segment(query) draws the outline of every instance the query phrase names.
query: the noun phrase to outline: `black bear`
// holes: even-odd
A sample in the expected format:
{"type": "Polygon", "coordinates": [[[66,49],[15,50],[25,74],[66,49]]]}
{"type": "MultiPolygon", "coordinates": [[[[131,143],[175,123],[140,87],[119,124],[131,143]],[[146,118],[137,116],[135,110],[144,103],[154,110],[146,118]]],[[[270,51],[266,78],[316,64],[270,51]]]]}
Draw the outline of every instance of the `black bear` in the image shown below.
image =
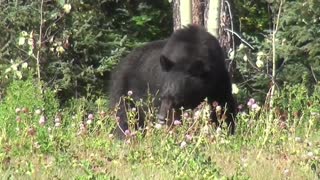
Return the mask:
{"type": "MultiPolygon", "coordinates": [[[[211,105],[215,101],[222,105],[227,107],[227,117],[226,122],[229,127],[230,133],[233,134],[235,130],[235,124],[234,117],[236,112],[235,103],[232,93],[231,81],[225,64],[223,51],[219,44],[218,40],[201,27],[194,25],[190,25],[174,32],[168,39],[151,42],[134,50],[126,57],[122,59],[112,74],[110,94],[110,107],[113,108],[119,105],[117,112],[117,116],[119,124],[116,133],[124,138],[123,132],[128,129],[127,114],[126,115],[127,106],[119,99],[123,96],[126,96],[129,91],[133,91],[131,97],[135,100],[146,99],[149,93],[157,97],[154,103],[155,107],[159,107],[158,120],[161,122],[165,121],[169,111],[183,107],[186,109],[192,109],[196,107],[206,98],[211,105]]],[[[143,112],[140,112],[138,126],[144,126],[144,117],[143,112]]]]}

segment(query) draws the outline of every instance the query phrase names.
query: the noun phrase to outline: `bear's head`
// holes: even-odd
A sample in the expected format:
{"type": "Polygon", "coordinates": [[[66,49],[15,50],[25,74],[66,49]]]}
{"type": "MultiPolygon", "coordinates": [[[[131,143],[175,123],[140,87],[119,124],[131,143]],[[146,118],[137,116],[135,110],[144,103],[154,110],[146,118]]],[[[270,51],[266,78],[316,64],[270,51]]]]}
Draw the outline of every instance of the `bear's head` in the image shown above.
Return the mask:
{"type": "Polygon", "coordinates": [[[172,121],[170,120],[180,119],[180,108],[182,107],[185,109],[192,109],[196,107],[205,99],[208,94],[210,90],[210,73],[210,69],[203,61],[199,60],[194,60],[187,59],[177,62],[170,60],[166,56],[162,55],[160,58],[161,69],[164,73],[163,79],[163,83],[160,90],[160,97],[161,103],[158,115],[158,119],[160,123],[164,123],[168,120],[172,121]]]}

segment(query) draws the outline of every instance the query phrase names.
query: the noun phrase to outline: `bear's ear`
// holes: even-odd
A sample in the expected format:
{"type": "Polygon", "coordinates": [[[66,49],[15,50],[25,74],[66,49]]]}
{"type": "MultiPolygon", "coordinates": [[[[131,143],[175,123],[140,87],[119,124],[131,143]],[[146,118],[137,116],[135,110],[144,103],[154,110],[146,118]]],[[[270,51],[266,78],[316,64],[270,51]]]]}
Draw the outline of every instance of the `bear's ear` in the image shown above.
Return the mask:
{"type": "Polygon", "coordinates": [[[189,66],[188,71],[192,76],[200,77],[204,77],[208,72],[208,70],[205,66],[205,64],[201,61],[196,61],[194,62],[189,66]]]}
{"type": "Polygon", "coordinates": [[[168,71],[174,66],[174,62],[173,62],[169,59],[163,55],[161,55],[160,58],[160,64],[162,68],[162,70],[167,71],[168,71]]]}

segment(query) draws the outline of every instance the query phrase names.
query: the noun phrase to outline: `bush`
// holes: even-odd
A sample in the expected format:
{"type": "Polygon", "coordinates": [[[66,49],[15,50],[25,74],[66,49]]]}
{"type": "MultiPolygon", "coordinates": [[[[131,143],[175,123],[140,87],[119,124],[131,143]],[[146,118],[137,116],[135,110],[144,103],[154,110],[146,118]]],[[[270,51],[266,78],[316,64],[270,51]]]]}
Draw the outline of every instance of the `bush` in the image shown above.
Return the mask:
{"type": "MultiPolygon", "coordinates": [[[[315,0],[309,1],[298,0],[300,1],[287,1],[283,3],[280,15],[279,28],[275,38],[275,51],[276,68],[275,77],[277,90],[280,90],[287,85],[292,86],[300,84],[307,88],[308,93],[313,93],[314,86],[319,83],[320,75],[320,60],[319,39],[320,35],[319,26],[319,16],[320,10],[315,0]]],[[[274,1],[271,3],[257,3],[249,2],[245,3],[239,1],[238,3],[243,5],[240,9],[240,20],[247,19],[242,27],[243,37],[256,49],[252,50],[243,44],[238,47],[235,59],[237,66],[237,71],[235,81],[241,87],[240,98],[242,100],[246,97],[254,97],[262,101],[264,101],[272,83],[273,53],[272,47],[273,39],[272,35],[277,19],[279,7],[279,1],[274,1]],[[265,21],[268,15],[265,10],[268,6],[271,20],[267,21],[273,26],[268,27],[265,21]],[[247,17],[245,12],[251,12],[257,16],[247,17]],[[248,7],[248,4],[253,4],[253,7],[248,7]],[[255,31],[250,30],[254,25],[255,31]],[[257,19],[260,23],[254,23],[257,19]]]]}
{"type": "Polygon", "coordinates": [[[30,77],[25,80],[16,80],[10,83],[6,91],[4,100],[0,103],[0,125],[6,132],[8,134],[12,136],[16,135],[17,128],[19,124],[25,125],[27,124],[31,126],[39,126],[39,120],[42,115],[52,124],[55,117],[59,111],[59,104],[55,94],[52,90],[46,88],[42,94],[35,81],[30,77]]]}
{"type": "Polygon", "coordinates": [[[106,94],[106,89],[108,85],[107,81],[110,71],[123,55],[139,44],[155,39],[160,39],[168,35],[171,30],[171,13],[161,13],[171,11],[170,5],[167,1],[157,2],[141,1],[143,2],[121,2],[116,0],[72,1],[68,3],[64,1],[45,1],[43,5],[43,11],[41,11],[41,3],[28,0],[20,2],[10,2],[2,3],[0,9],[0,19],[4,19],[0,23],[0,36],[5,37],[0,40],[1,48],[0,58],[1,82],[2,86],[13,78],[21,78],[26,75],[20,70],[29,67],[33,72],[37,72],[37,65],[40,65],[40,71],[41,79],[45,81],[50,87],[58,91],[59,98],[64,101],[72,97],[86,96],[90,92],[97,94],[106,94]]]}
{"type": "Polygon", "coordinates": [[[318,5],[318,1],[314,0],[308,1],[299,0],[297,1],[290,1],[285,3],[283,10],[283,17],[281,18],[280,31],[278,36],[279,50],[279,55],[278,59],[281,60],[281,65],[278,69],[279,78],[282,82],[286,82],[292,84],[304,84],[311,91],[315,85],[319,82],[320,78],[320,30],[319,32],[320,27],[319,23],[320,9],[318,5]]]}

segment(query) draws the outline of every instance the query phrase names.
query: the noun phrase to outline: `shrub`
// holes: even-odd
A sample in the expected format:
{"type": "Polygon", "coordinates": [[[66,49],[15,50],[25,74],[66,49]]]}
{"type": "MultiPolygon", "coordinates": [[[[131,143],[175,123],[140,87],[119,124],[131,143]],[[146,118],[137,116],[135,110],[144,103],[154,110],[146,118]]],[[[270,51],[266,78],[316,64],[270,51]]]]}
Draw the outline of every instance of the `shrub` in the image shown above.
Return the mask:
{"type": "Polygon", "coordinates": [[[39,126],[39,120],[42,115],[47,119],[51,121],[52,125],[55,117],[59,111],[59,104],[55,94],[53,91],[47,88],[45,88],[42,94],[36,83],[30,76],[27,80],[16,80],[10,83],[6,91],[4,99],[0,105],[0,127],[6,130],[6,133],[13,136],[16,135],[16,127],[20,124],[35,126],[39,126]]]}
{"type": "Polygon", "coordinates": [[[45,81],[50,87],[58,91],[59,99],[66,100],[72,97],[86,96],[90,91],[96,94],[106,94],[106,90],[108,83],[109,72],[118,61],[125,54],[132,48],[151,39],[159,39],[168,35],[171,30],[170,26],[171,18],[170,13],[162,13],[162,11],[171,11],[168,1],[156,2],[143,1],[141,2],[122,2],[114,0],[106,1],[102,0],[86,1],[70,1],[67,3],[64,1],[44,1],[42,12],[41,11],[41,2],[28,0],[20,2],[5,2],[1,4],[0,11],[0,19],[4,19],[0,23],[0,36],[5,37],[0,40],[1,48],[0,58],[1,82],[2,86],[13,78],[21,78],[25,75],[20,70],[24,67],[28,67],[35,73],[39,64],[41,79],[45,81]]]}

